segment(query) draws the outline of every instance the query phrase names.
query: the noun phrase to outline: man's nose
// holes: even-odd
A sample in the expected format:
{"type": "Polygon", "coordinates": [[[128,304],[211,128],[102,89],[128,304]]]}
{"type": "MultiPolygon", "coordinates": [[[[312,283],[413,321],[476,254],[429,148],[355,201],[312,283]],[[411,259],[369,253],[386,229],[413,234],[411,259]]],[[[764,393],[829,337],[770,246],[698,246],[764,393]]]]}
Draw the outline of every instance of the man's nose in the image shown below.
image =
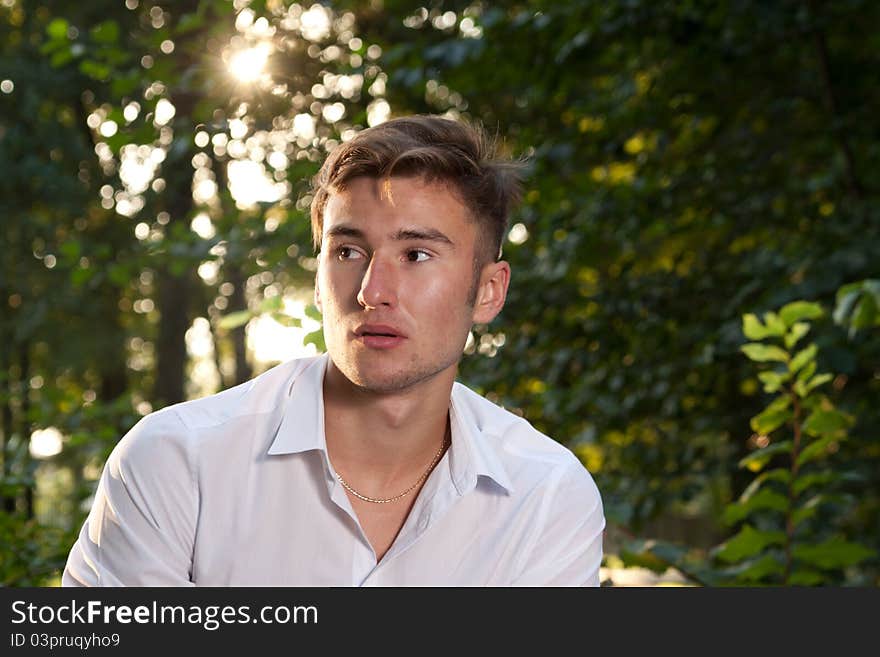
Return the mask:
{"type": "Polygon", "coordinates": [[[396,306],[397,300],[398,272],[392,263],[374,253],[364,275],[357,298],[360,305],[365,308],[377,308],[381,306],[396,306]]]}

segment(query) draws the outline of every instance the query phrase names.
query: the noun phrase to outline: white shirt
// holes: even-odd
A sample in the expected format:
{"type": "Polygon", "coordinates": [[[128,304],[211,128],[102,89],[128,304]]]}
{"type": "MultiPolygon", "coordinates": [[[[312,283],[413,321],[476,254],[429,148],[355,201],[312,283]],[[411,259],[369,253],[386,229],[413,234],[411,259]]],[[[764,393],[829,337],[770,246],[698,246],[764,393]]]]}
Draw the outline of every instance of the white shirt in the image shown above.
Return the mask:
{"type": "Polygon", "coordinates": [[[546,586],[598,585],[605,522],[600,495],[593,479],[571,451],[458,382],[454,384],[450,403],[451,445],[426,482],[393,544],[379,563],[328,457],[325,439],[322,385],[327,355],[286,362],[244,384],[212,396],[171,406],[143,418],[115,447],[104,468],[91,511],[70,554],[63,575],[62,586],[546,586]]]}

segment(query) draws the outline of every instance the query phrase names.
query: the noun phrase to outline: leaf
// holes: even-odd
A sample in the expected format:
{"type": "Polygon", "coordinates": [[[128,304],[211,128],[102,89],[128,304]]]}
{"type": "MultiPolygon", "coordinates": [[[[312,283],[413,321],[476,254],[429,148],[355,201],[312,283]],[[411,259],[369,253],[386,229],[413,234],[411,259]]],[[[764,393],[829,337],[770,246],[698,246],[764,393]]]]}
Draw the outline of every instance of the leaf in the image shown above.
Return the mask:
{"type": "Polygon", "coordinates": [[[78,240],[72,239],[61,244],[59,248],[59,252],[65,255],[70,260],[74,260],[78,259],[81,253],[81,245],[78,240]]]}
{"type": "Polygon", "coordinates": [[[788,363],[789,359],[788,353],[778,346],[772,345],[766,345],[759,343],[749,343],[742,346],[741,350],[750,360],[758,362],[777,361],[788,363]]]}
{"type": "Polygon", "coordinates": [[[816,437],[831,433],[839,433],[847,428],[851,425],[851,419],[846,415],[834,409],[825,409],[817,408],[808,417],[803,425],[804,431],[810,435],[816,437]]]}
{"type": "Polygon", "coordinates": [[[71,284],[75,287],[80,287],[90,280],[95,273],[93,269],[85,269],[77,268],[71,272],[70,277],[71,284]]]}
{"type": "Polygon", "coordinates": [[[271,314],[273,320],[285,327],[292,328],[302,328],[302,320],[299,318],[290,316],[280,312],[276,312],[271,314]]]}
{"type": "Polygon", "coordinates": [[[818,571],[806,569],[796,569],[788,579],[787,584],[791,586],[815,586],[821,584],[825,581],[825,576],[818,571]]]}
{"type": "Polygon", "coordinates": [[[749,525],[745,525],[736,535],[721,545],[716,554],[717,558],[728,563],[740,561],[745,558],[757,555],[767,547],[784,543],[786,535],[781,531],[760,531],[749,525]]]}
{"type": "Polygon", "coordinates": [[[248,310],[244,310],[231,313],[223,317],[218,324],[218,328],[229,330],[237,328],[248,323],[253,316],[252,312],[248,310]]]}
{"type": "Polygon", "coordinates": [[[804,492],[808,488],[815,485],[824,485],[836,478],[836,473],[829,471],[802,474],[795,478],[792,487],[792,492],[797,496],[804,492]]]}
{"type": "Polygon", "coordinates": [[[102,81],[110,77],[111,70],[108,67],[92,60],[84,60],[80,63],[79,68],[80,72],[95,80],[102,81]]]}
{"type": "Polygon", "coordinates": [[[816,361],[810,361],[799,371],[797,375],[797,379],[801,381],[805,381],[811,377],[815,373],[816,367],[816,361]]]}
{"type": "Polygon", "coordinates": [[[846,541],[843,537],[837,536],[818,544],[810,545],[794,545],[792,552],[794,557],[798,560],[822,569],[836,569],[855,565],[867,559],[876,555],[876,551],[868,548],[858,543],[846,541]]]}
{"type": "Polygon", "coordinates": [[[59,68],[70,62],[73,58],[73,51],[69,48],[63,48],[54,53],[50,59],[50,65],[54,68],[59,68]]]}
{"type": "Polygon", "coordinates": [[[758,373],[758,378],[764,385],[764,391],[768,393],[773,393],[778,391],[786,380],[787,381],[790,377],[790,373],[782,373],[774,371],[766,371],[758,373]]]}
{"type": "Polygon", "coordinates": [[[651,540],[637,540],[629,542],[619,550],[619,555],[626,567],[634,567],[645,568],[657,573],[664,573],[668,568],[670,564],[652,551],[655,546],[655,541],[651,540]]]}
{"type": "Polygon", "coordinates": [[[319,329],[306,335],[303,340],[303,345],[314,344],[318,351],[322,352],[326,351],[326,346],[322,329],[319,329]]]}
{"type": "Polygon", "coordinates": [[[790,474],[789,470],[782,468],[775,468],[775,469],[764,472],[755,477],[741,495],[739,499],[740,502],[748,501],[760,488],[766,482],[776,481],[783,484],[787,484],[790,478],[790,474]]]}
{"type": "Polygon", "coordinates": [[[750,425],[753,431],[759,434],[766,435],[775,430],[792,418],[792,413],[790,409],[772,404],[759,414],[751,418],[750,425]]]}
{"type": "Polygon", "coordinates": [[[739,468],[747,468],[753,471],[757,471],[763,468],[772,457],[777,454],[789,451],[791,448],[791,441],[783,441],[778,443],[774,443],[764,448],[755,451],[740,460],[738,464],[739,468]]]}
{"type": "Polygon", "coordinates": [[[828,447],[833,443],[840,439],[833,436],[827,436],[812,442],[801,451],[797,458],[796,462],[799,467],[810,461],[817,460],[826,456],[828,447]]]}
{"type": "Polygon", "coordinates": [[[688,548],[666,541],[653,540],[649,541],[646,549],[652,554],[664,561],[669,565],[680,568],[684,567],[687,560],[688,548]]]}
{"type": "Polygon", "coordinates": [[[64,18],[54,18],[49,24],[46,29],[46,33],[51,39],[56,40],[66,39],[68,30],[69,24],[64,18]]]}
{"type": "Polygon", "coordinates": [[[735,576],[739,581],[750,582],[758,582],[766,578],[770,575],[781,575],[784,571],[784,567],[781,561],[775,555],[767,554],[755,559],[748,560],[734,568],[730,568],[726,570],[727,573],[735,576]]]}
{"type": "Polygon", "coordinates": [[[280,311],[283,306],[283,298],[279,294],[271,297],[265,297],[260,304],[260,312],[265,313],[280,311]]]}
{"type": "Polygon", "coordinates": [[[845,286],[838,291],[837,302],[833,315],[833,320],[839,325],[843,325],[847,322],[847,318],[850,316],[855,305],[860,296],[860,292],[856,289],[851,290],[842,295],[841,292],[851,286],[845,286]]]}
{"type": "Polygon", "coordinates": [[[795,383],[794,388],[797,394],[802,397],[806,397],[813,389],[833,379],[833,375],[826,373],[825,373],[814,376],[807,384],[800,380],[795,383]]]}
{"type": "Polygon", "coordinates": [[[307,317],[320,322],[322,318],[322,314],[315,304],[310,304],[305,307],[304,311],[307,317]]]}
{"type": "Polygon", "coordinates": [[[797,372],[808,363],[815,360],[818,350],[818,348],[814,342],[807,347],[796,354],[789,364],[789,371],[793,374],[797,372]]]}
{"type": "Polygon", "coordinates": [[[758,318],[755,314],[750,313],[743,315],[743,325],[742,329],[745,336],[751,340],[759,340],[776,335],[773,331],[769,330],[758,318]]]}
{"type": "Polygon", "coordinates": [[[787,327],[784,322],[780,317],[780,316],[773,312],[766,312],[763,317],[765,325],[774,337],[783,337],[787,329],[787,327]]]}
{"type": "Polygon", "coordinates": [[[791,404],[791,400],[789,396],[783,395],[784,396],[779,396],[769,403],[765,409],[765,411],[774,410],[783,410],[789,408],[791,404]]]}
{"type": "Polygon", "coordinates": [[[784,342],[787,349],[792,349],[800,339],[804,337],[810,331],[810,324],[803,322],[797,322],[792,326],[790,331],[785,335],[784,342]]]}
{"type": "Polygon", "coordinates": [[[784,306],[779,313],[780,317],[787,327],[791,327],[797,322],[806,319],[816,319],[820,318],[824,315],[824,311],[821,305],[815,302],[799,301],[794,301],[784,306]]]}
{"type": "Polygon", "coordinates": [[[116,43],[119,39],[119,25],[113,20],[108,20],[98,24],[91,29],[90,33],[92,40],[98,43],[106,45],[116,43]]]}
{"type": "Polygon", "coordinates": [[[729,524],[734,524],[760,510],[770,510],[785,513],[789,507],[788,498],[783,495],[768,488],[763,488],[753,495],[746,501],[734,503],[727,506],[724,511],[723,516],[724,521],[729,524]]]}
{"type": "Polygon", "coordinates": [[[849,325],[850,338],[861,328],[867,328],[880,323],[880,314],[877,309],[880,304],[880,280],[874,279],[866,279],[866,280],[842,286],[837,292],[836,299],[837,304],[833,315],[834,321],[840,325],[849,325]]]}
{"type": "Polygon", "coordinates": [[[855,330],[872,327],[877,319],[877,303],[873,297],[868,295],[863,295],[856,307],[851,320],[851,327],[855,330]]]}

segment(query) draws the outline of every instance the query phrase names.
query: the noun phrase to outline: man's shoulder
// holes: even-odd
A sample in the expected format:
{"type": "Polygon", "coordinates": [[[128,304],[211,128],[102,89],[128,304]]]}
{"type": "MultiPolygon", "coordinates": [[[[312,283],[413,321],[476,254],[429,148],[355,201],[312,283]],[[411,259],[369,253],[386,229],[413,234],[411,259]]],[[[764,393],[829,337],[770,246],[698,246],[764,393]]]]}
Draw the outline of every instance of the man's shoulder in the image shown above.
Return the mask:
{"type": "Polygon", "coordinates": [[[537,429],[526,419],[504,408],[461,384],[455,384],[454,402],[464,421],[469,424],[475,441],[480,441],[483,462],[510,484],[519,495],[538,495],[565,490],[564,501],[554,506],[563,514],[570,513],[579,518],[585,509],[591,510],[601,506],[601,497],[592,475],[569,448],[537,429]]]}
{"type": "Polygon", "coordinates": [[[559,466],[568,467],[574,465],[581,466],[580,462],[573,452],[560,442],[538,430],[527,419],[508,410],[464,385],[457,383],[455,392],[457,400],[467,409],[470,421],[481,434],[491,440],[495,449],[514,458],[529,460],[536,464],[543,464],[552,469],[559,466]]]}
{"type": "Polygon", "coordinates": [[[214,394],[168,406],[143,417],[127,434],[125,442],[151,442],[155,440],[167,440],[175,442],[187,441],[197,433],[202,437],[220,434],[209,430],[222,427],[228,423],[253,417],[283,413],[284,402],[288,399],[294,382],[303,371],[316,361],[317,356],[286,361],[243,383],[214,394]]]}
{"type": "Polygon", "coordinates": [[[221,425],[233,420],[249,416],[263,415],[281,411],[285,402],[289,398],[293,384],[297,378],[304,370],[317,361],[320,357],[308,357],[283,362],[250,380],[220,392],[197,399],[187,401],[170,406],[162,410],[174,412],[188,429],[199,430],[221,425]]]}

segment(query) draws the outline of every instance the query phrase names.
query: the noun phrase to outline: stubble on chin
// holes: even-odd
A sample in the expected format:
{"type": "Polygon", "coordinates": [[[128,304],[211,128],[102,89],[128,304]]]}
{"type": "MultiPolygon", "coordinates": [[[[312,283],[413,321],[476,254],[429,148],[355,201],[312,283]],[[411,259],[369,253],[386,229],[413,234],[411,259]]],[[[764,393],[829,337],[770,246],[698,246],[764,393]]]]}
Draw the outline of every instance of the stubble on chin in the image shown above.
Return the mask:
{"type": "Polygon", "coordinates": [[[341,374],[353,387],[361,392],[376,395],[396,394],[429,382],[458,364],[460,357],[450,357],[438,363],[433,364],[413,362],[391,371],[380,371],[376,367],[371,372],[366,364],[359,364],[343,361],[338,363],[335,359],[334,364],[341,374]]]}

